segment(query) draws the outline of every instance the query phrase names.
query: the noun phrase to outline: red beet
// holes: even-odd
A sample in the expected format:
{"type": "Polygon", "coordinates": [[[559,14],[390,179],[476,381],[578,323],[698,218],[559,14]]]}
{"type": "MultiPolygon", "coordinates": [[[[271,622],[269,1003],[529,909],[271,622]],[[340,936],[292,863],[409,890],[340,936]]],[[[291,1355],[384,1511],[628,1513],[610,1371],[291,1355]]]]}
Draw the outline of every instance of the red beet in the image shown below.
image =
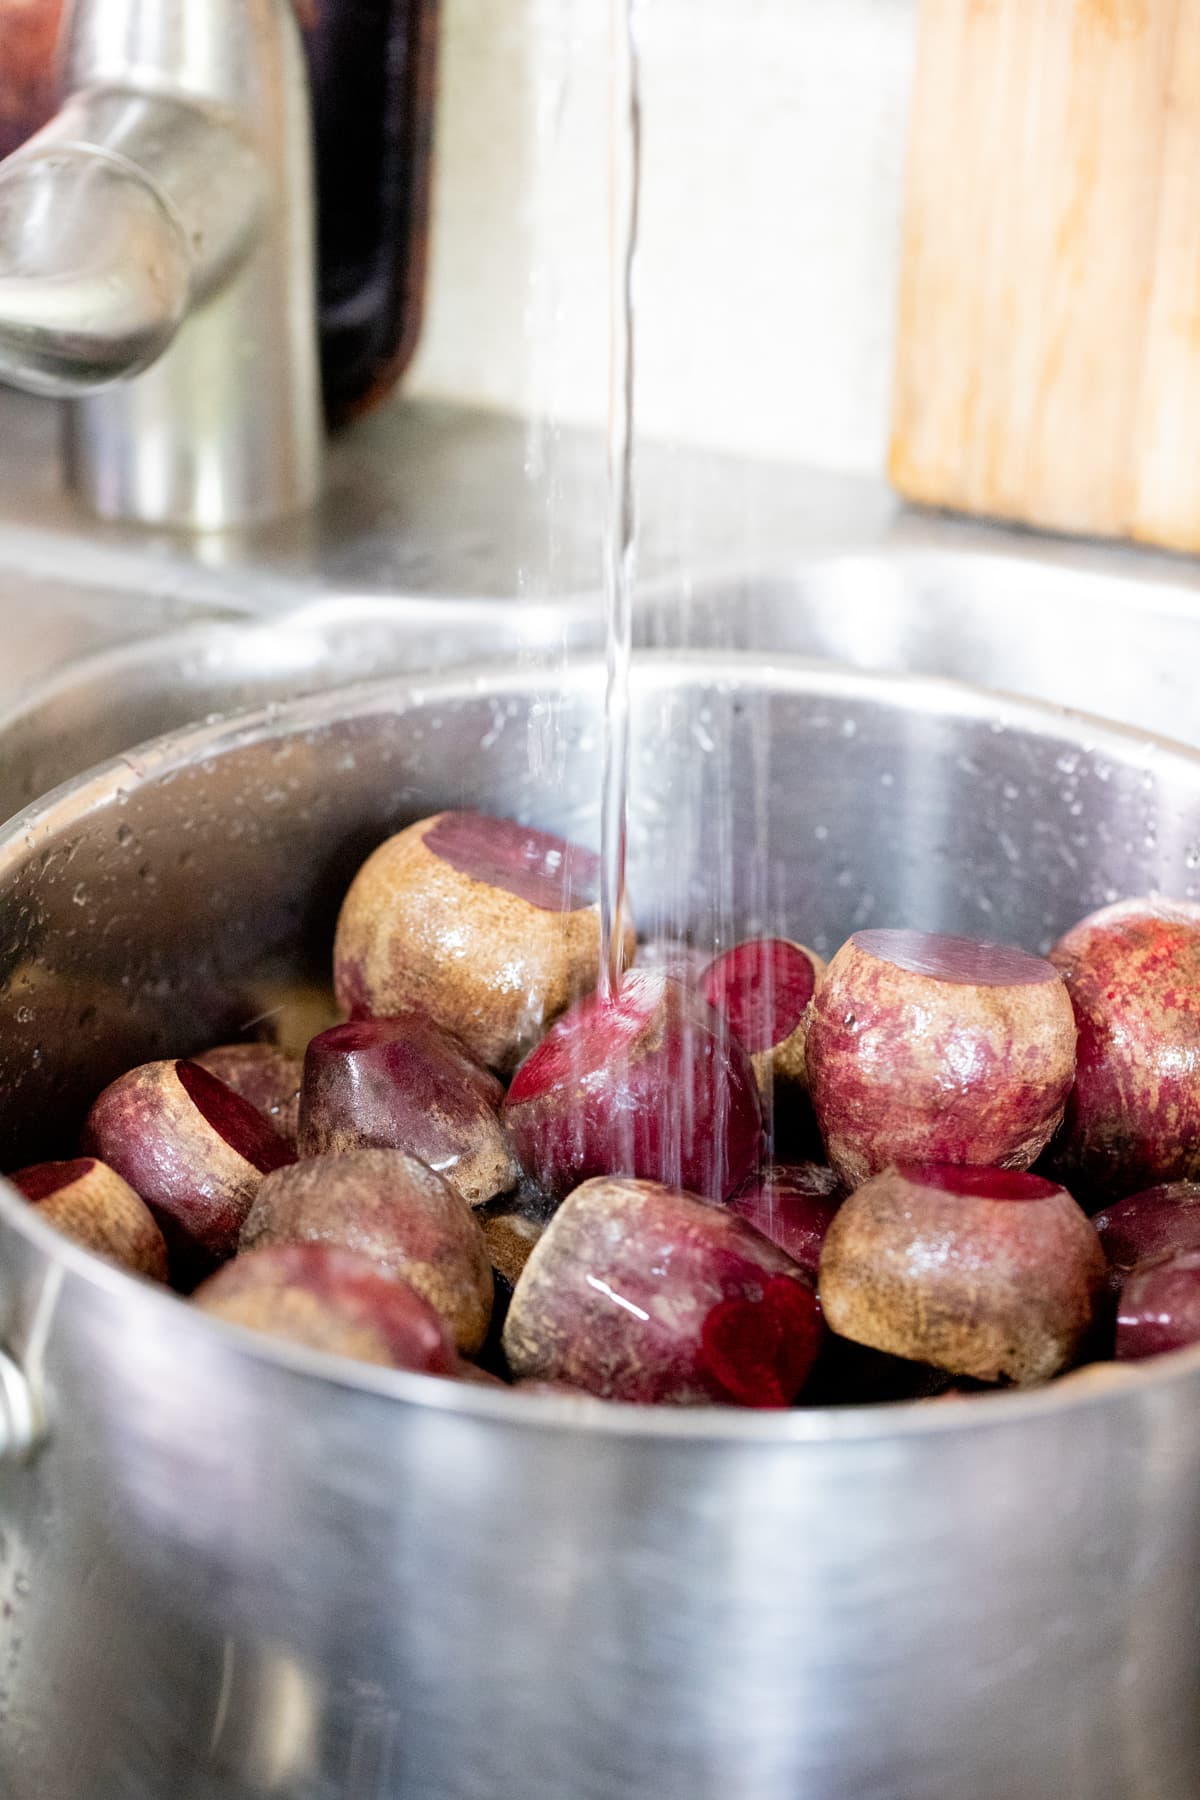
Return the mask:
{"type": "Polygon", "coordinates": [[[1066,988],[1049,962],[1018,949],[914,931],[874,930],[856,933],[839,951],[815,991],[805,1053],[812,1097],[830,1164],[850,1189],[893,1161],[935,1161],[1025,1168],[1035,1161],[1061,1121],[1074,1070],[1074,1022],[1066,988]]]}
{"type": "Polygon", "coordinates": [[[503,1334],[504,1351],[517,1380],[565,1381],[604,1398],[643,1403],[787,1405],[799,1391],[817,1355],[822,1335],[819,1306],[810,1282],[792,1261],[728,1209],[655,1182],[601,1178],[583,1183],[559,1209],[534,1249],[517,1284],[503,1334]]]}
{"type": "Polygon", "coordinates": [[[442,1375],[458,1375],[460,1364],[439,1314],[405,1282],[386,1275],[365,1256],[329,1244],[305,1243],[273,1246],[237,1256],[197,1289],[193,1303],[217,1318],[319,1350],[385,1366],[442,1375]]]}
{"type": "Polygon", "coordinates": [[[554,1025],[515,1074],[504,1105],[504,1119],[517,1156],[528,1174],[549,1191],[562,1196],[591,1176],[616,1173],[664,1182],[715,1198],[726,1198],[756,1168],[762,1149],[762,1120],[758,1092],[747,1054],[738,1041],[723,1034],[711,1010],[661,973],[634,970],[625,975],[613,1001],[594,995],[578,1003],[554,1025]]]}
{"type": "MultiPolygon", "coordinates": [[[[596,856],[563,840],[511,821],[468,812],[447,812],[419,822],[382,844],[359,870],[343,903],[335,941],[335,988],[346,1013],[388,1016],[418,1007],[459,1038],[477,1060],[504,1073],[512,1069],[544,1025],[596,982],[600,954],[596,856]]],[[[633,957],[634,937],[627,933],[627,957],[633,957]]]]}
{"type": "Polygon", "coordinates": [[[1137,1264],[1173,1250],[1200,1250],[1200,1183],[1180,1182],[1160,1185],[1126,1197],[1092,1218],[1114,1275],[1123,1279],[1137,1264]]]}
{"type": "Polygon", "coordinates": [[[389,1019],[364,1020],[335,1026],[315,1037],[306,1050],[298,1146],[303,1157],[368,1147],[396,1148],[417,1157],[439,1173],[473,1206],[511,1189],[517,1175],[499,1120],[502,1085],[471,1059],[461,1045],[421,1013],[411,1012],[389,1019]]]}
{"type": "Polygon", "coordinates": [[[777,1164],[761,1177],[753,1177],[729,1200],[730,1208],[748,1221],[815,1278],[817,1273],[822,1242],[844,1195],[837,1178],[829,1168],[815,1163],[777,1164]]]}
{"type": "Polygon", "coordinates": [[[820,1258],[819,1287],[827,1322],[834,1331],[861,1344],[979,1380],[1036,1383],[1050,1378],[1077,1358],[1097,1316],[1105,1288],[1105,1261],[1094,1227],[1064,1188],[1025,1172],[954,1165],[912,1165],[890,1169],[870,1179],[842,1204],[827,1233],[820,1258]]]}
{"type": "Polygon", "coordinates": [[[242,1252],[270,1245],[316,1242],[335,1244],[365,1255],[387,1272],[403,1278],[441,1313],[465,1354],[478,1350],[486,1338],[492,1303],[492,1273],[482,1232],[467,1203],[438,1175],[417,1159],[394,1150],[370,1149],[305,1159],[264,1179],[240,1233],[242,1252]]]}
{"type": "Polygon", "coordinates": [[[296,1148],[302,1068],[302,1062],[273,1044],[261,1042],[247,1042],[217,1046],[198,1055],[193,1060],[225,1083],[259,1110],[292,1149],[296,1148]]]}
{"type": "Polygon", "coordinates": [[[788,939],[750,939],[721,954],[708,965],[701,980],[701,991],[708,1004],[721,1016],[750,1053],[761,1088],[795,1085],[806,1092],[805,1045],[805,1015],[825,963],[814,952],[788,939]]]}
{"type": "Polygon", "coordinates": [[[1095,1203],[1147,1187],[1200,1175],[1200,905],[1137,898],[1097,911],[1067,932],[1049,954],[1064,975],[1078,1025],[1078,1067],[1054,1161],[1067,1181],[1095,1203]]]}
{"type": "Polygon", "coordinates": [[[1174,1252],[1139,1266],[1133,1271],[1123,1287],[1118,1304],[1116,1340],[1116,1355],[1119,1360],[1138,1360],[1200,1343],[1200,1250],[1193,1248],[1174,1252]]]}
{"type": "Polygon", "coordinates": [[[161,1061],[138,1066],[105,1088],[90,1110],[83,1133],[84,1149],[113,1167],[146,1202],[164,1232],[176,1277],[186,1281],[234,1252],[241,1227],[264,1175],[289,1163],[293,1155],[266,1118],[222,1081],[192,1061],[161,1061]]]}
{"type": "Polygon", "coordinates": [[[165,1282],[168,1275],[167,1249],[162,1234],[147,1206],[121,1176],[93,1156],[32,1165],[6,1177],[37,1208],[39,1215],[76,1243],[134,1274],[165,1282]]]}
{"type": "Polygon", "coordinates": [[[477,1215],[485,1240],[494,1273],[500,1286],[509,1294],[514,1288],[535,1245],[545,1229],[549,1216],[522,1203],[518,1196],[479,1211],[477,1215]]]}

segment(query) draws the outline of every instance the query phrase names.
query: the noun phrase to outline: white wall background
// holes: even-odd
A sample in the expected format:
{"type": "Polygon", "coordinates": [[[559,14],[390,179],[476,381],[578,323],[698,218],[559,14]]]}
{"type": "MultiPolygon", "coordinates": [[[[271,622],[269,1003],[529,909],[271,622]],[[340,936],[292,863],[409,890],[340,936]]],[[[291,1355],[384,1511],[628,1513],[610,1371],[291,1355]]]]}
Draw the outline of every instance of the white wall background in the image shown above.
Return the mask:
{"type": "MultiPolygon", "coordinates": [[[[646,141],[638,399],[640,435],[867,472],[881,469],[885,448],[905,137],[914,45],[916,0],[639,0],[644,63],[646,141]]],[[[607,369],[608,0],[444,0],[431,282],[424,338],[406,391],[465,400],[566,423],[597,423],[605,417],[607,369]]]]}

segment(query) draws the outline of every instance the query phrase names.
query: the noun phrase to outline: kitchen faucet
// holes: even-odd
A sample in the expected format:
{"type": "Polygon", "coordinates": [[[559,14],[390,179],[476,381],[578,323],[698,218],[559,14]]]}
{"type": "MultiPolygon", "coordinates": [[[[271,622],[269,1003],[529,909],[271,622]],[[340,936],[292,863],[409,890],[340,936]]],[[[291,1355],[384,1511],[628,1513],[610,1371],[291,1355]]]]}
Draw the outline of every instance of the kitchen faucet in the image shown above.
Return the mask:
{"type": "Polygon", "coordinates": [[[216,530],[275,518],[306,508],[319,490],[322,444],[314,260],[314,186],[306,69],[291,0],[75,0],[64,29],[65,102],[57,116],[0,166],[0,379],[35,393],[66,399],[67,480],[89,507],[106,518],[159,526],[216,530]]]}

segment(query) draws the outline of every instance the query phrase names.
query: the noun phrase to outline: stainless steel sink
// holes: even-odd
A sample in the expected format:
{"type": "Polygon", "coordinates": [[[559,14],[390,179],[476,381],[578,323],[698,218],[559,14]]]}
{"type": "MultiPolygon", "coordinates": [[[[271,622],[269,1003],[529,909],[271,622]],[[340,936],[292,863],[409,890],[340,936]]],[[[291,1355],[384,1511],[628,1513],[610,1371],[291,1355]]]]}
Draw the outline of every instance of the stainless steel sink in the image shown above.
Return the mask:
{"type": "MultiPolygon", "coordinates": [[[[0,601],[5,625],[0,665],[0,815],[6,816],[68,776],[168,729],[212,715],[366,677],[501,658],[554,669],[568,650],[599,642],[604,455],[596,437],[433,404],[392,403],[334,441],[326,498],[311,516],[281,527],[203,538],[151,533],[86,520],[59,487],[52,406],[11,394],[0,401],[0,601]]],[[[911,511],[875,481],[709,454],[649,448],[640,457],[644,535],[637,633],[644,644],[788,651],[876,670],[922,670],[1046,699],[1200,743],[1200,564],[1117,546],[1074,542],[911,511]]]]}

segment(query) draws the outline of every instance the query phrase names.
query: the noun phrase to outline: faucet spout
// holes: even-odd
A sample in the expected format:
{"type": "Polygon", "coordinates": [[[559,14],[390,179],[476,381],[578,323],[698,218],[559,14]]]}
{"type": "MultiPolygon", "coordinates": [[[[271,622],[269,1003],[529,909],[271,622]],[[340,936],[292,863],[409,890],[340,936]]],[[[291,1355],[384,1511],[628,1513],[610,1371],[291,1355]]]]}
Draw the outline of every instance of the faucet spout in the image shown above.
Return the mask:
{"type": "Polygon", "coordinates": [[[191,260],[181,219],[154,184],[125,160],[82,145],[15,156],[0,172],[0,378],[29,391],[57,397],[78,397],[116,380],[139,375],[166,350],[187,313],[191,284],[191,260]]]}
{"type": "Polygon", "coordinates": [[[0,381],[69,400],[68,465],[76,486],[102,516],[202,529],[247,524],[299,510],[315,497],[319,481],[321,436],[313,246],[313,187],[306,79],[290,0],[244,0],[215,6],[201,34],[191,31],[193,0],[75,0],[66,68],[77,87],[57,117],[0,167],[0,381]]]}

